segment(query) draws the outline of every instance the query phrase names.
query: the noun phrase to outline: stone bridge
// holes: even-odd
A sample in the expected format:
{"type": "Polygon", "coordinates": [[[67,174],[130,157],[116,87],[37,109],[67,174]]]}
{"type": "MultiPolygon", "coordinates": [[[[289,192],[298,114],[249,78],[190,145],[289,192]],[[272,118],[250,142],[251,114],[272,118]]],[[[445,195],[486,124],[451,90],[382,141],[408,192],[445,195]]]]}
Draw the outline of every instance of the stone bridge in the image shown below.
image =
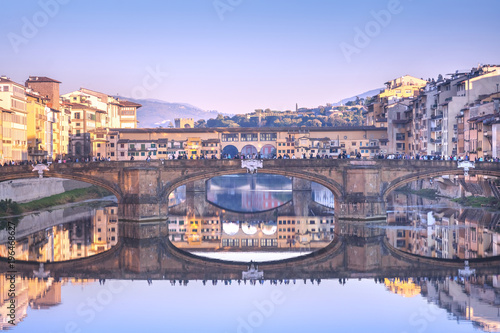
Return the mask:
{"type": "MultiPolygon", "coordinates": [[[[264,271],[264,279],[317,279],[415,277],[437,277],[458,276],[458,269],[464,269],[464,260],[437,259],[423,257],[406,253],[391,246],[387,240],[384,227],[386,221],[380,222],[382,228],[375,228],[372,221],[370,229],[366,227],[366,222],[346,221],[337,225],[335,238],[327,247],[307,255],[290,259],[257,264],[259,271],[264,271]]],[[[120,222],[118,244],[110,250],[94,256],[62,262],[46,262],[43,267],[54,278],[72,277],[86,279],[146,279],[207,280],[242,279],[242,272],[248,269],[248,263],[224,261],[196,256],[175,247],[168,239],[168,225],[164,222],[120,222]]],[[[478,275],[500,274],[500,257],[479,259],[470,259],[470,266],[475,269],[478,275]]],[[[33,277],[33,271],[39,269],[39,262],[16,261],[14,270],[22,276],[33,277]]],[[[5,258],[0,258],[1,265],[6,273],[9,268],[5,258]]]]}
{"type": "MultiPolygon", "coordinates": [[[[305,179],[319,183],[330,189],[335,197],[335,209],[336,219],[366,220],[384,218],[386,214],[385,209],[386,196],[394,189],[411,181],[444,175],[464,175],[464,170],[457,167],[456,161],[391,160],[314,159],[263,160],[263,168],[257,170],[261,173],[274,174],[305,179]]],[[[216,176],[243,173],[248,171],[241,167],[241,160],[160,160],[148,162],[142,161],[107,162],[53,164],[43,173],[43,177],[54,177],[79,180],[100,186],[112,192],[118,199],[120,219],[137,221],[165,219],[168,215],[168,195],[177,187],[192,182],[205,180],[216,176]]],[[[32,171],[32,166],[0,167],[0,181],[24,178],[38,178],[38,173],[32,171]]],[[[476,163],[475,168],[470,170],[471,175],[479,174],[500,177],[500,163],[476,163]]]]}

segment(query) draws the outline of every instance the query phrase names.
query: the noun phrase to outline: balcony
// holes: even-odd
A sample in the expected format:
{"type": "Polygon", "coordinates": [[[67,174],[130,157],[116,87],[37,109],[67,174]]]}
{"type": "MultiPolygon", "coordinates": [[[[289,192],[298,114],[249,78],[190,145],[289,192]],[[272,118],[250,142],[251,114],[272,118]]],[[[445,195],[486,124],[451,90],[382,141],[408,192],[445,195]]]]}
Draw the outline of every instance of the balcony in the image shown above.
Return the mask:
{"type": "Polygon", "coordinates": [[[456,137],[453,137],[452,140],[452,142],[456,143],[458,140],[456,137]]]}
{"type": "Polygon", "coordinates": [[[434,132],[438,132],[442,130],[442,126],[438,126],[436,127],[431,127],[431,131],[434,132]]]}
{"type": "Polygon", "coordinates": [[[431,109],[437,109],[437,104],[433,104],[431,107],[431,109]]]}
{"type": "Polygon", "coordinates": [[[439,114],[433,114],[431,117],[431,119],[441,119],[443,118],[443,114],[441,113],[437,113],[439,114]]]}
{"type": "Polygon", "coordinates": [[[432,143],[436,144],[440,144],[442,143],[442,139],[440,138],[435,139],[431,138],[430,141],[432,143]]]}
{"type": "Polygon", "coordinates": [[[29,147],[28,150],[28,155],[35,156],[47,156],[48,154],[48,152],[44,150],[40,149],[36,149],[32,147],[29,147]]]}

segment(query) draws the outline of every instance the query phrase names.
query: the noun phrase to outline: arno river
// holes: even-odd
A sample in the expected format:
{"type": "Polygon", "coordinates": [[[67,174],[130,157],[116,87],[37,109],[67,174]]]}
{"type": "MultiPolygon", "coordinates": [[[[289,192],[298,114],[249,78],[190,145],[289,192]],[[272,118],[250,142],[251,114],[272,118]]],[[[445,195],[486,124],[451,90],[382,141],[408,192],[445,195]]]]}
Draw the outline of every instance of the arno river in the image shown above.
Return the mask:
{"type": "Polygon", "coordinates": [[[6,259],[9,255],[9,223],[5,219],[0,235],[0,255],[5,259],[2,263],[0,327],[18,332],[300,332],[358,331],[363,332],[445,332],[500,331],[500,272],[494,272],[499,263],[500,214],[478,209],[466,209],[442,197],[434,200],[394,191],[387,200],[387,219],[360,223],[335,221],[333,194],[319,184],[304,182],[297,186],[287,177],[256,174],[216,177],[207,182],[204,191],[186,185],[178,189],[168,197],[169,217],[166,221],[143,223],[139,226],[119,220],[117,204],[111,199],[78,204],[27,215],[11,221],[16,226],[14,299],[9,294],[11,276],[6,259]],[[469,274],[451,266],[447,269],[425,267],[428,258],[435,258],[445,268],[450,263],[465,267],[464,260],[484,260],[491,263],[492,269],[469,274]],[[396,269],[384,269],[389,261],[402,259],[420,263],[400,272],[396,269]],[[245,262],[237,276],[223,262],[245,262]],[[269,261],[279,265],[284,260],[293,263],[280,271],[264,263],[269,261]],[[14,325],[9,324],[11,298],[15,305],[14,325]],[[298,269],[302,259],[311,261],[310,270],[298,269]]]}

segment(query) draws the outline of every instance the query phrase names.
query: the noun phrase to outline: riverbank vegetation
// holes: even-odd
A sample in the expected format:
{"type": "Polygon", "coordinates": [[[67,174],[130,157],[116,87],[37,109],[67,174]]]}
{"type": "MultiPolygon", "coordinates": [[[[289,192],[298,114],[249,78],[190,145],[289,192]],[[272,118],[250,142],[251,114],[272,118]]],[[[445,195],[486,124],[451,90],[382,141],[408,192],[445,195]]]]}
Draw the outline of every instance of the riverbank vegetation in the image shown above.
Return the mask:
{"type": "Polygon", "coordinates": [[[468,197],[463,197],[455,199],[450,200],[457,203],[458,203],[463,206],[469,207],[484,208],[489,208],[495,210],[500,210],[500,200],[494,197],[472,196],[466,196],[468,197]]]}
{"type": "Polygon", "coordinates": [[[22,212],[29,212],[49,208],[55,206],[81,201],[92,199],[96,199],[112,195],[112,193],[100,187],[96,186],[91,186],[86,188],[81,188],[68,191],[58,194],[25,203],[19,204],[22,212]]]}
{"type": "Polygon", "coordinates": [[[22,209],[19,204],[11,199],[8,199],[4,200],[0,200],[0,217],[18,215],[22,213],[22,209]]]}
{"type": "Polygon", "coordinates": [[[395,191],[400,193],[407,194],[412,194],[416,195],[432,200],[436,200],[440,197],[444,197],[438,194],[437,190],[433,189],[424,189],[414,190],[409,187],[410,186],[405,186],[397,189],[395,191]]]}

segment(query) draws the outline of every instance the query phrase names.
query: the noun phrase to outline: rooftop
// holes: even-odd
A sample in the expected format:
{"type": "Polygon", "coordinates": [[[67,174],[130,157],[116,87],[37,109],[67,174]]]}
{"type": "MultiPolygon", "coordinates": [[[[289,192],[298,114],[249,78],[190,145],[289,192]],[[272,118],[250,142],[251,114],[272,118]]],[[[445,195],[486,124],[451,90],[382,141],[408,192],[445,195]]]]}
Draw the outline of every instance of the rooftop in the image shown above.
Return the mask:
{"type": "Polygon", "coordinates": [[[47,82],[62,83],[59,81],[55,80],[48,77],[42,76],[30,76],[26,82],[47,82]]]}

